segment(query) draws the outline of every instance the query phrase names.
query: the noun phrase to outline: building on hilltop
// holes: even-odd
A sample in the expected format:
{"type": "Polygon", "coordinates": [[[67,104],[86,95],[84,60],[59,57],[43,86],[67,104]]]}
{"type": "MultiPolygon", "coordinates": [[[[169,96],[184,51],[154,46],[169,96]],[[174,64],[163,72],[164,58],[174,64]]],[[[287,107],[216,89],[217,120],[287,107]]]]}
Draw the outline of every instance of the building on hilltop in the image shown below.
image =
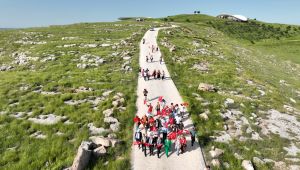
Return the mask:
{"type": "Polygon", "coordinates": [[[224,14],[220,14],[222,15],[218,15],[217,18],[226,19],[227,19],[239,22],[248,22],[248,18],[242,15],[236,15],[224,14]]]}

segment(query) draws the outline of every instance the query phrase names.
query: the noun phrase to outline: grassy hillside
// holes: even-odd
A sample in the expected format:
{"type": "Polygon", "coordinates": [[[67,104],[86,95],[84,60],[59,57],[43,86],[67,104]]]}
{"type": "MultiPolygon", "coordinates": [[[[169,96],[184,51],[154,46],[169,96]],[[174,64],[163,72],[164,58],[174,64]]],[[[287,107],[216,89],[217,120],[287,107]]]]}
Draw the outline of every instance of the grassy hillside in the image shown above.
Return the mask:
{"type": "MultiPolygon", "coordinates": [[[[131,131],[132,125],[131,120],[135,112],[136,88],[137,84],[138,56],[139,52],[138,43],[147,29],[151,27],[152,23],[138,23],[130,22],[100,23],[87,23],[62,26],[53,26],[46,28],[38,28],[0,31],[0,66],[9,66],[13,68],[0,72],[0,138],[0,169],[61,169],[71,166],[81,141],[86,140],[92,135],[87,124],[92,123],[97,128],[109,129],[110,125],[104,122],[103,110],[112,108],[113,96],[118,93],[123,93],[125,101],[123,107],[115,108],[112,115],[120,122],[120,130],[114,134],[123,142],[115,148],[109,148],[107,156],[101,158],[90,165],[90,169],[128,169],[130,165],[128,156],[131,144],[131,131]],[[32,118],[36,118],[40,115],[47,115],[52,114],[65,117],[52,125],[45,125],[32,122],[32,118]],[[113,91],[107,96],[103,96],[106,91],[113,91]],[[79,104],[72,105],[67,102],[79,102],[79,104]],[[84,55],[88,56],[88,60],[84,62],[84,55]],[[77,89],[82,88],[82,93],[77,89]]],[[[107,136],[108,132],[101,135],[107,136]]]]}
{"type": "MultiPolygon", "coordinates": [[[[300,81],[299,49],[300,31],[298,26],[293,26],[262,23],[254,20],[247,23],[240,23],[219,19],[204,15],[180,15],[162,19],[163,21],[175,23],[181,27],[175,29],[162,31],[159,35],[159,39],[168,68],[171,72],[172,77],[184,98],[191,104],[190,111],[194,122],[198,129],[199,141],[205,149],[208,162],[212,159],[209,154],[212,146],[225,150],[225,154],[220,159],[223,163],[219,169],[224,169],[229,163],[230,169],[241,169],[242,160],[238,160],[234,154],[240,155],[245,159],[253,161],[253,157],[264,158],[269,158],[275,161],[285,161],[286,166],[300,163],[289,161],[285,158],[300,158],[299,156],[289,156],[283,148],[299,142],[298,140],[283,138],[275,134],[263,134],[264,128],[261,128],[260,123],[269,116],[268,111],[274,109],[293,116],[299,120],[299,112],[295,110],[300,110],[299,99],[300,81]],[[218,136],[223,132],[236,135],[232,135],[232,140],[228,143],[215,142],[213,136],[218,136]],[[198,90],[199,83],[207,83],[213,85],[218,89],[218,93],[210,92],[205,92],[198,90]],[[243,114],[228,120],[221,117],[229,111],[243,114]],[[233,99],[235,103],[230,106],[224,104],[227,98],[233,99]],[[175,45],[176,50],[171,52],[166,44],[175,45]],[[285,105],[294,107],[294,112],[287,112],[285,105]],[[209,116],[207,120],[202,117],[203,112],[209,116]],[[202,66],[202,71],[193,68],[202,66]],[[260,139],[255,138],[258,133],[260,139]]],[[[256,169],[276,169],[275,163],[269,163],[259,164],[255,163],[256,169]]],[[[280,128],[289,128],[285,126],[280,128]]]]}

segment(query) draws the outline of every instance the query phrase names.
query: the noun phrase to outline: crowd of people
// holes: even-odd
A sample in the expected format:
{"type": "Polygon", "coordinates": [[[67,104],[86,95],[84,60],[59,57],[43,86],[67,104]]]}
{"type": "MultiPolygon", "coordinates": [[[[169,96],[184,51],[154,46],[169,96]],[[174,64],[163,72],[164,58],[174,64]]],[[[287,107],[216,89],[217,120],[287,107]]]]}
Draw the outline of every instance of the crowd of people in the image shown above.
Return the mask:
{"type": "Polygon", "coordinates": [[[160,96],[154,107],[150,101],[148,104],[147,99],[148,92],[145,88],[143,92],[144,93],[145,99],[144,103],[148,108],[147,112],[141,117],[137,116],[134,118],[135,126],[135,144],[138,145],[138,148],[141,149],[145,156],[150,155],[150,156],[154,155],[155,150],[158,158],[160,158],[162,148],[164,148],[166,156],[168,157],[173,143],[177,155],[185,152],[187,145],[187,141],[186,136],[191,136],[191,146],[193,146],[195,141],[195,137],[196,133],[194,127],[189,131],[184,129],[183,118],[186,113],[186,109],[187,103],[177,104],[171,103],[167,106],[167,102],[160,96]],[[149,150],[149,153],[146,151],[149,150]]]}
{"type": "Polygon", "coordinates": [[[142,77],[143,77],[145,81],[150,80],[151,77],[153,77],[153,79],[158,80],[163,80],[167,77],[165,77],[165,73],[163,69],[161,72],[158,68],[157,71],[155,68],[151,73],[150,70],[148,68],[144,69],[141,69],[140,67],[140,73],[142,77]]]}

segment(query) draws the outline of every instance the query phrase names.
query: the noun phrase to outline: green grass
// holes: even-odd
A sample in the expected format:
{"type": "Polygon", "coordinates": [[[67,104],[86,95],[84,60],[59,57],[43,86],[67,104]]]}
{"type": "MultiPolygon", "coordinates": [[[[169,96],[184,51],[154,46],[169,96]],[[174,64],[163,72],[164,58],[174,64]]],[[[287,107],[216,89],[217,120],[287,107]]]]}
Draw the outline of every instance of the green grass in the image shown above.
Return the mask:
{"type": "MultiPolygon", "coordinates": [[[[165,38],[172,44],[176,45],[176,51],[171,53],[168,48],[162,47],[162,52],[169,70],[176,85],[184,99],[190,103],[190,112],[194,123],[197,128],[200,143],[204,148],[208,161],[212,158],[208,157],[208,152],[212,146],[224,149],[225,153],[221,158],[221,162],[228,162],[230,165],[230,169],[241,169],[241,162],[233,156],[236,151],[245,158],[251,160],[254,156],[262,158],[270,158],[276,161],[280,161],[284,159],[285,155],[283,148],[289,145],[289,141],[281,138],[277,136],[265,137],[263,141],[259,141],[249,140],[245,142],[234,140],[228,144],[223,144],[212,141],[209,136],[215,135],[215,132],[223,129],[224,122],[219,113],[225,110],[223,106],[225,99],[229,97],[235,100],[235,108],[243,112],[244,116],[249,119],[252,113],[257,113],[260,117],[260,110],[276,109],[283,110],[283,105],[288,103],[299,109],[299,104],[294,104],[289,101],[290,97],[299,100],[295,92],[300,87],[299,78],[299,61],[298,38],[299,32],[293,29],[287,34],[281,34],[282,29],[289,26],[283,25],[262,23],[257,21],[252,21],[249,23],[237,23],[200,15],[181,15],[169,17],[163,21],[174,22],[181,27],[166,31],[161,31],[159,35],[159,43],[165,38]],[[202,92],[197,89],[200,82],[212,84],[218,87],[220,91],[226,92],[224,96],[217,93],[202,92]],[[235,91],[239,94],[248,97],[259,96],[258,85],[266,92],[266,95],[252,101],[239,97],[230,94],[231,91],[235,91]],[[202,55],[194,51],[200,48],[205,48],[204,44],[209,45],[208,50],[220,53],[224,57],[220,57],[213,55],[202,55]],[[206,73],[196,71],[191,69],[194,64],[203,62],[209,63],[209,71],[206,73]],[[193,93],[197,93],[206,101],[211,104],[202,107],[201,102],[197,101],[193,93]],[[208,109],[210,112],[208,121],[201,119],[198,115],[208,109]],[[288,82],[289,86],[282,86],[278,81],[283,80],[288,82]],[[255,82],[256,86],[248,85],[246,80],[251,80],[255,82]],[[193,46],[193,41],[199,42],[200,47],[193,46]],[[183,60],[180,62],[174,61],[174,58],[183,60]],[[278,28],[281,28],[279,32],[274,31],[278,28]],[[236,68],[243,69],[240,73],[236,68]],[[255,150],[260,152],[262,154],[257,154],[255,150]],[[242,103],[244,107],[240,106],[242,103]]],[[[269,169],[273,167],[272,163],[255,168],[262,169],[269,169]]],[[[260,130],[255,124],[252,128],[260,132],[260,130]]]]}
{"type": "Polygon", "coordinates": [[[0,115],[0,137],[5,140],[0,140],[0,169],[61,169],[71,166],[81,141],[88,139],[90,135],[86,124],[91,123],[98,127],[108,127],[108,124],[104,124],[102,111],[112,107],[112,97],[114,93],[122,92],[126,101],[126,112],[115,111],[114,116],[121,122],[120,131],[116,133],[117,137],[125,142],[114,148],[109,148],[107,156],[94,161],[90,164],[89,169],[130,169],[129,157],[132,140],[132,126],[132,121],[135,111],[136,94],[138,62],[138,44],[145,31],[154,24],[150,22],[139,23],[131,21],[123,21],[112,23],[86,23],[61,26],[52,26],[45,28],[36,28],[0,31],[0,44],[3,52],[0,58],[0,63],[15,66],[14,70],[0,73],[0,111],[7,111],[7,115],[0,115]],[[62,122],[48,126],[35,124],[25,119],[43,114],[52,114],[66,116],[75,124],[67,125],[62,122]],[[30,51],[29,56],[43,58],[50,54],[55,54],[56,60],[47,62],[31,61],[25,66],[12,65],[13,59],[10,55],[14,52],[30,51]],[[106,60],[105,64],[95,68],[88,68],[84,70],[77,68],[75,59],[79,59],[82,54],[91,54],[100,56],[106,60]],[[113,94],[97,106],[98,110],[93,110],[91,103],[84,103],[77,106],[64,105],[64,101],[85,99],[90,96],[99,97],[108,89],[114,90],[113,94]],[[134,72],[126,73],[120,69],[124,62],[120,58],[120,54],[116,57],[110,57],[113,52],[121,52],[128,51],[132,54],[131,66],[134,72]],[[80,44],[100,44],[107,43],[111,44],[118,43],[126,38],[128,45],[120,45],[116,50],[109,47],[87,48],[79,48],[80,44]],[[27,36],[29,40],[37,42],[46,41],[48,44],[38,45],[24,45],[13,43],[27,36]],[[58,91],[63,94],[47,96],[31,91],[36,90],[42,85],[42,91],[58,91]],[[34,113],[30,116],[23,116],[24,119],[15,119],[8,115],[16,112],[30,112],[34,113]],[[95,91],[84,93],[72,93],[72,90],[81,86],[93,88],[95,91]],[[38,130],[48,137],[44,140],[33,138],[29,136],[38,130]],[[77,44],[77,47],[61,48],[57,47],[67,44],[77,44]],[[78,39],[70,40],[62,40],[63,37],[78,37],[78,39]],[[21,92],[20,87],[26,85],[30,87],[26,90],[21,92]],[[61,136],[55,135],[58,131],[65,134],[61,136]],[[13,107],[9,105],[17,102],[20,103],[13,107]],[[109,161],[107,166],[102,165],[105,161],[109,161]],[[34,65],[34,72],[29,68],[34,65]],[[137,33],[134,37],[132,33],[137,33]],[[116,159],[122,157],[126,159],[116,159]],[[68,51],[76,51],[71,53],[68,51]]]}

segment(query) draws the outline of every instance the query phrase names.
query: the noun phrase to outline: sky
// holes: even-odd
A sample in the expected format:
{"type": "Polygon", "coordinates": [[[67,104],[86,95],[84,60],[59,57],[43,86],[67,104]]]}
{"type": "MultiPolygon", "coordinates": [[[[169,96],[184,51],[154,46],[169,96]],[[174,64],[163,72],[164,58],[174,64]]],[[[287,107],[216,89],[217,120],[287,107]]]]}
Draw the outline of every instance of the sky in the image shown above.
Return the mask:
{"type": "Polygon", "coordinates": [[[0,28],[11,28],[36,27],[52,25],[58,25],[85,22],[93,22],[114,21],[121,17],[137,16],[152,17],[161,17],[179,14],[189,14],[196,10],[204,14],[215,16],[222,13],[235,14],[243,15],[249,18],[255,18],[262,21],[276,23],[282,23],[300,25],[300,0],[0,0],[0,28]]]}

